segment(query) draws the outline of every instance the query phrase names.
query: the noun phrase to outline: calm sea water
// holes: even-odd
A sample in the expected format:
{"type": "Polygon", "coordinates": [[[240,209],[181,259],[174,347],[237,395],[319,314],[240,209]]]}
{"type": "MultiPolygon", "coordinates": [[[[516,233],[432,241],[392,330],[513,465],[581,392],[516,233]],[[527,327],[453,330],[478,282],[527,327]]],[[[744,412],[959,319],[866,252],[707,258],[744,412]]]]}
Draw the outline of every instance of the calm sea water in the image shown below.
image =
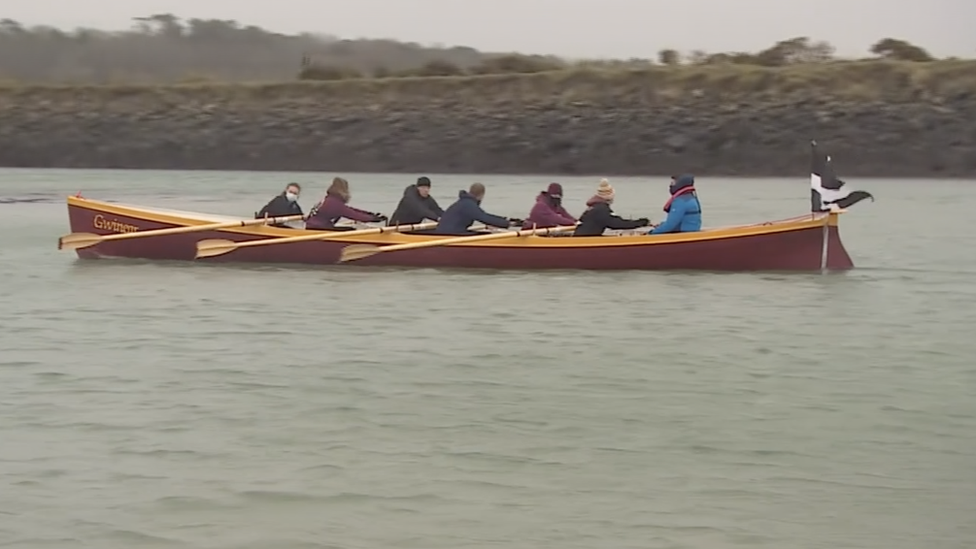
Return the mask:
{"type": "MultiPolygon", "coordinates": [[[[646,549],[651,548],[956,549],[976,545],[976,261],[969,222],[976,203],[974,182],[866,180],[848,183],[874,192],[879,201],[857,205],[842,220],[842,235],[859,269],[843,274],[553,273],[283,268],[77,260],[56,250],[56,238],[68,230],[63,196],[81,190],[86,196],[179,209],[249,215],[291,179],[306,183],[303,204],[310,205],[333,175],[287,174],[7,170],[0,180],[0,213],[0,546],[7,548],[389,548],[646,549]]],[[[807,183],[796,180],[700,180],[708,226],[790,217],[808,208],[807,183]]],[[[486,178],[489,211],[522,218],[548,178],[486,178]]],[[[616,179],[619,213],[659,218],[667,180],[616,179]]],[[[389,213],[411,176],[350,175],[356,206],[389,213]]],[[[597,178],[562,179],[573,211],[593,192],[597,178]]],[[[472,177],[434,176],[434,195],[446,204],[472,177]]]]}

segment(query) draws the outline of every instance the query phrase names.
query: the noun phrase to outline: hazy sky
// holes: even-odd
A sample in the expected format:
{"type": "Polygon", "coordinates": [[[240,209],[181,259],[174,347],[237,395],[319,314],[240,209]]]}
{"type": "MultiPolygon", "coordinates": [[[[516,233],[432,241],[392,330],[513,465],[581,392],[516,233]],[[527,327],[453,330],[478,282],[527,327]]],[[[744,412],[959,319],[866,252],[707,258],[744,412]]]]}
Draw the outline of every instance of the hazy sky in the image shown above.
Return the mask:
{"type": "Polygon", "coordinates": [[[223,18],[287,33],[306,31],[332,34],[345,38],[393,38],[425,44],[466,45],[484,50],[547,53],[573,57],[653,57],[659,49],[669,47],[685,51],[700,49],[708,51],[758,50],[786,37],[807,36],[832,42],[842,56],[864,55],[872,42],[888,36],[909,40],[940,56],[976,57],[976,0],[675,0],[668,2],[656,0],[275,0],[57,0],[0,0],[0,15],[30,24],[47,24],[64,28],[83,26],[110,29],[129,28],[132,17],[160,13],[172,13],[182,17],[223,18]]]}

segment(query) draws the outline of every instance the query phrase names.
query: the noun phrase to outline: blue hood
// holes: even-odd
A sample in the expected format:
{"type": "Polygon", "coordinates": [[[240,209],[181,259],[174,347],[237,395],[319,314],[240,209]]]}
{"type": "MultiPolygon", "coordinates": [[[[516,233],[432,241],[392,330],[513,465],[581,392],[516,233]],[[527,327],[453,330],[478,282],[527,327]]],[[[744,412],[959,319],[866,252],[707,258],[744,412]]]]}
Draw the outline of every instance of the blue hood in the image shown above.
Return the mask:
{"type": "Polygon", "coordinates": [[[689,187],[694,186],[695,182],[694,176],[690,174],[684,174],[677,177],[674,182],[670,184],[669,189],[670,194],[674,194],[682,189],[689,187]]]}

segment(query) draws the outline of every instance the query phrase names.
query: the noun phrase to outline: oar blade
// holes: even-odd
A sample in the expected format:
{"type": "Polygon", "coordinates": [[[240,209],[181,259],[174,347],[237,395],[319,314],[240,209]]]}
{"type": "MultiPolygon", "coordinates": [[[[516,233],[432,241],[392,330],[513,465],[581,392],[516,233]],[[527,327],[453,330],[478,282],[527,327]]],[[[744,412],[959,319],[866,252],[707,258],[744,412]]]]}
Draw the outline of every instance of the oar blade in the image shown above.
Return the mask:
{"type": "Polygon", "coordinates": [[[382,247],[368,244],[355,244],[344,247],[341,251],[339,261],[342,262],[348,262],[366,258],[376,254],[382,249],[382,247]]]}
{"type": "Polygon", "coordinates": [[[79,232],[66,235],[59,238],[58,245],[58,250],[72,250],[83,249],[97,244],[103,241],[103,236],[92,233],[79,232]]]}
{"type": "Polygon", "coordinates": [[[240,247],[238,243],[231,240],[223,239],[206,239],[196,242],[197,249],[195,257],[197,259],[222,255],[233,251],[240,247]]]}

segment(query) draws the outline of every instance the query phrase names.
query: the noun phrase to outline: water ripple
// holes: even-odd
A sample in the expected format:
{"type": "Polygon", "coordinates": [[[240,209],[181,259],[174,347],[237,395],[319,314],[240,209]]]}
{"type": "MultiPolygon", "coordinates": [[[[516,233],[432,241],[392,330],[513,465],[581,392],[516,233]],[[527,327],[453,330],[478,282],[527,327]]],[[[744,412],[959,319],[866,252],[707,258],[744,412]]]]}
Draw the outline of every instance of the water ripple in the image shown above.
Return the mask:
{"type": "MultiPolygon", "coordinates": [[[[904,212],[864,209],[843,228],[852,252],[864,268],[842,275],[675,273],[507,273],[412,270],[240,268],[135,262],[75,263],[50,246],[65,227],[62,203],[8,204],[0,225],[0,408],[0,543],[12,548],[134,547],[335,549],[504,547],[534,549],[735,547],[884,549],[953,548],[975,539],[976,371],[971,327],[976,324],[976,260],[950,235],[962,233],[976,193],[948,201],[925,233],[903,231],[904,212]]],[[[79,185],[120,199],[184,210],[204,201],[218,213],[245,211],[267,200],[252,174],[235,175],[235,188],[191,173],[178,176],[180,192],[172,191],[172,174],[146,175],[144,184],[123,186],[100,175],[72,173],[48,194],[61,197],[79,185]],[[231,195],[237,202],[208,202],[231,195]]],[[[783,217],[776,208],[794,203],[793,190],[770,183],[746,214],[783,217]]],[[[377,176],[357,187],[357,199],[376,210],[392,180],[377,176]]],[[[497,210],[521,208],[518,189],[488,178],[497,210]]],[[[914,193],[894,182],[876,207],[914,203],[914,193]]],[[[617,192],[644,201],[644,182],[623,180],[617,192]]],[[[708,188],[710,202],[719,206],[734,196],[723,184],[708,188]]],[[[568,195],[587,193],[592,181],[564,182],[568,195]]],[[[11,197],[32,196],[1,175],[11,197]]],[[[33,178],[30,187],[46,194],[43,178],[33,178]]]]}

